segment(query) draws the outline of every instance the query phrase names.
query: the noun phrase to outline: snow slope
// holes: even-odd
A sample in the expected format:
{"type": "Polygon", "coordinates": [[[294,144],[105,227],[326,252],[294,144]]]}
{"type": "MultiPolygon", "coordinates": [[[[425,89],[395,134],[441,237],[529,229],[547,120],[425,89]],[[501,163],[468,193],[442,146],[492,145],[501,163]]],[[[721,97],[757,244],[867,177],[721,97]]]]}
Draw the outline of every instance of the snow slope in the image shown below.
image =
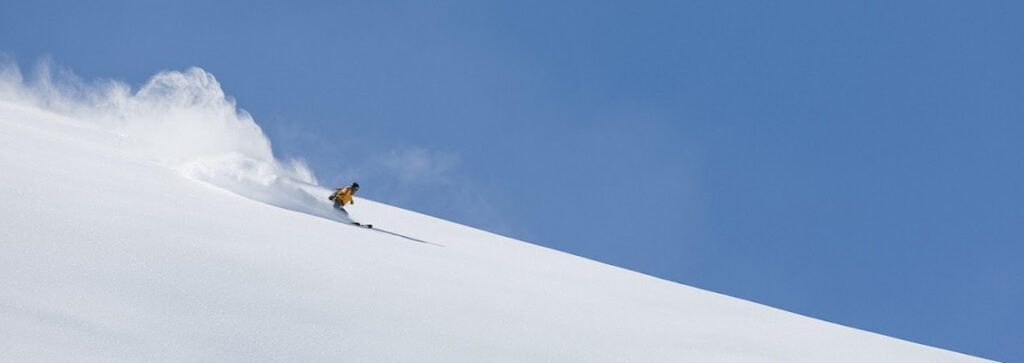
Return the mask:
{"type": "Polygon", "coordinates": [[[342,223],[325,198],[329,194],[300,163],[276,161],[259,128],[225,96],[212,76],[198,69],[163,73],[136,92],[118,83],[83,86],[26,81],[8,68],[0,90],[0,361],[478,361],[911,362],[961,362],[981,359],[853,329],[659,279],[363,199],[350,208],[354,216],[380,227],[370,231],[342,223]]]}

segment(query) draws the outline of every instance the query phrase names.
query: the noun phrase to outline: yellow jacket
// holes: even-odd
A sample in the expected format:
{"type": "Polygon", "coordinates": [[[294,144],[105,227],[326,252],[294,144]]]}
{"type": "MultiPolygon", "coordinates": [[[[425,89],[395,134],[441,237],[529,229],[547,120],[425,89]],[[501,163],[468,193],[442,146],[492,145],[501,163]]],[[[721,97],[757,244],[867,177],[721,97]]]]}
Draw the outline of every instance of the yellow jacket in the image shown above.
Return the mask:
{"type": "Polygon", "coordinates": [[[333,197],[334,203],[339,203],[343,206],[353,203],[353,198],[354,190],[349,186],[337,189],[333,197]]]}

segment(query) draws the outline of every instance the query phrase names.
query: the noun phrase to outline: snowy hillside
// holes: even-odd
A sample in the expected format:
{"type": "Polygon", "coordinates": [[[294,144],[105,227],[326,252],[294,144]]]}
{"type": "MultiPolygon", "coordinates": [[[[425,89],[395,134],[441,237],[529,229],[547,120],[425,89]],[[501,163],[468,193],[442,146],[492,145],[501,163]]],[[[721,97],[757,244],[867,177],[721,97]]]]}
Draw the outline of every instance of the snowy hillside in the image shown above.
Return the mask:
{"type": "Polygon", "coordinates": [[[17,69],[7,68],[0,79],[0,361],[592,361],[955,362],[981,359],[845,327],[670,282],[363,199],[349,209],[357,219],[373,223],[380,229],[368,230],[343,223],[326,198],[329,193],[300,162],[278,162],[260,128],[223,93],[214,78],[200,69],[161,73],[137,91],[115,82],[87,85],[50,79],[24,81],[17,69]]]}

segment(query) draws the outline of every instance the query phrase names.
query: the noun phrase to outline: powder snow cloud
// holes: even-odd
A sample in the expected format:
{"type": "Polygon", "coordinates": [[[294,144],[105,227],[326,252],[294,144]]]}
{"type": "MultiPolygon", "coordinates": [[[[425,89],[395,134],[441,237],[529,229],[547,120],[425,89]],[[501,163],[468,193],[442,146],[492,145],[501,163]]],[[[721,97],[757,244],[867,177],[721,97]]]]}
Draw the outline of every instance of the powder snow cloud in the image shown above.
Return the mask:
{"type": "Polygon", "coordinates": [[[270,142],[248,112],[238,108],[234,99],[226,95],[213,75],[196,66],[183,71],[161,71],[136,90],[120,81],[106,80],[86,82],[68,71],[54,67],[48,62],[41,62],[27,78],[16,64],[9,62],[0,66],[0,101],[44,110],[84,122],[117,135],[120,147],[138,158],[158,163],[179,171],[185,176],[209,183],[247,197],[282,207],[335,219],[339,218],[325,204],[326,190],[317,186],[317,180],[303,161],[298,159],[280,160],[274,157],[270,142]]]}

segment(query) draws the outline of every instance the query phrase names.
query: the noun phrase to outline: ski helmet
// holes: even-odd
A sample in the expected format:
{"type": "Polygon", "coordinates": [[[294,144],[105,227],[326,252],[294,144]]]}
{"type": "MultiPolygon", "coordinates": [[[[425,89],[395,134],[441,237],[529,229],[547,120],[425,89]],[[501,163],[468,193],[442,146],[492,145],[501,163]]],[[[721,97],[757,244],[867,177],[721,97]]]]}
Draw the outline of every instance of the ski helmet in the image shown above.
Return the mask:
{"type": "Polygon", "coordinates": [[[355,189],[359,190],[359,184],[354,182],[351,186],[355,189]]]}

